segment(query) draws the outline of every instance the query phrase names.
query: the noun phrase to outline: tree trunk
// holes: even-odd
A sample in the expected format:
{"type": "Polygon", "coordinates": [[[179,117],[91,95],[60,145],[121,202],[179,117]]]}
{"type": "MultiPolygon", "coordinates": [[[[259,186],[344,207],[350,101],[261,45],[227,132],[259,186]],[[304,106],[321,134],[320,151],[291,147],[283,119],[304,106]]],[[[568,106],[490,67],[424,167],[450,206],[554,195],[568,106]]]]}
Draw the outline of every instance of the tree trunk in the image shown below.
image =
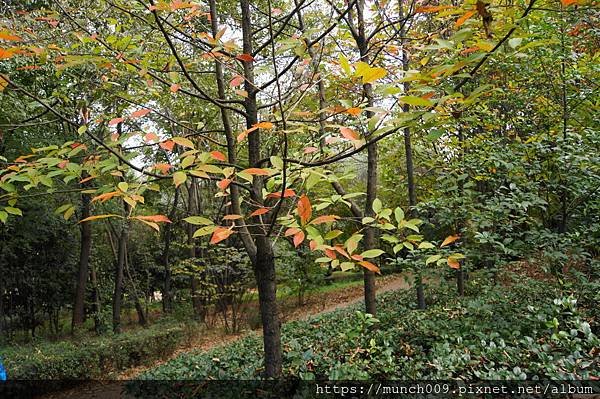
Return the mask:
{"type": "MultiPolygon", "coordinates": [[[[162,289],[162,308],[164,313],[170,313],[173,309],[173,302],[171,290],[171,281],[170,258],[170,248],[172,236],[171,224],[167,223],[164,229],[164,247],[162,256],[162,260],[164,269],[164,277],[162,289]]],[[[169,214],[169,219],[174,220],[179,198],[179,188],[176,188],[173,201],[173,206],[169,214]]]]}
{"type": "MultiPolygon", "coordinates": [[[[124,271],[126,251],[128,236],[128,223],[125,219],[122,223],[121,232],[119,238],[116,263],[115,264],[115,283],[113,295],[113,331],[117,334],[121,332],[121,311],[123,295],[123,291],[124,271]]],[[[126,213],[127,215],[129,206],[125,204],[126,213]]]]}
{"type": "MultiPolygon", "coordinates": [[[[198,279],[195,273],[197,272],[193,270],[193,274],[190,278],[190,283],[192,304],[195,317],[202,321],[204,320],[204,311],[202,302],[198,290],[198,279]]],[[[191,217],[198,213],[197,190],[197,184],[195,178],[192,177],[188,191],[188,212],[191,217]]],[[[196,226],[188,222],[187,231],[187,243],[189,247],[189,259],[195,259],[197,255],[197,250],[194,237],[193,236],[196,230],[196,226]]]]}
{"type": "Polygon", "coordinates": [[[255,274],[259,296],[259,305],[261,316],[263,331],[263,338],[265,361],[265,376],[270,377],[274,377],[280,375],[282,370],[282,357],[281,348],[280,325],[276,296],[276,277],[274,255],[270,241],[267,237],[259,237],[257,241],[257,255],[254,264],[255,274]]]}
{"type": "MultiPolygon", "coordinates": [[[[77,328],[81,327],[84,322],[85,294],[89,270],[89,261],[91,252],[92,238],[91,222],[87,221],[80,224],[81,241],[78,276],[76,288],[72,319],[72,334],[77,328]]],[[[80,218],[84,219],[90,216],[90,194],[81,194],[81,203],[82,209],[80,218]]]]}

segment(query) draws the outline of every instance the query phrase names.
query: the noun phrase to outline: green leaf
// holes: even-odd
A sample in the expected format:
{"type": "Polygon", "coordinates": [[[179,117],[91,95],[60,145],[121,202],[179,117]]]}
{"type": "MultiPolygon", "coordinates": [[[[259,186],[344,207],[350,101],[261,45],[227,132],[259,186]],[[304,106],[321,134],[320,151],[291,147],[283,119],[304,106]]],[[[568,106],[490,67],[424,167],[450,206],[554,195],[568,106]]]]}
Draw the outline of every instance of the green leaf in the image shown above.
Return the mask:
{"type": "Polygon", "coordinates": [[[354,263],[350,262],[342,262],[340,265],[341,271],[345,271],[352,270],[354,267],[354,263]]]}
{"type": "Polygon", "coordinates": [[[15,215],[22,216],[22,212],[20,209],[12,207],[5,207],[4,209],[7,213],[15,215]]]}
{"type": "Polygon", "coordinates": [[[362,257],[367,258],[374,258],[379,256],[385,253],[383,250],[379,249],[371,249],[361,253],[361,255],[362,257]]]}
{"type": "Polygon", "coordinates": [[[217,227],[213,225],[211,226],[206,226],[199,229],[194,232],[193,237],[194,238],[195,238],[207,235],[214,233],[213,232],[216,228],[217,227]]]}
{"type": "Polygon", "coordinates": [[[270,159],[270,161],[273,166],[274,167],[280,170],[282,170],[284,166],[284,163],[282,159],[278,156],[271,156],[270,159]]]}
{"type": "Polygon", "coordinates": [[[442,258],[442,256],[440,255],[432,255],[426,259],[426,265],[428,265],[442,258]]]}
{"type": "Polygon", "coordinates": [[[405,215],[403,210],[401,208],[397,207],[396,209],[395,207],[394,213],[396,221],[399,223],[403,220],[404,220],[405,215]]]}
{"type": "Polygon", "coordinates": [[[178,171],[173,174],[173,181],[176,187],[180,186],[182,184],[187,180],[187,174],[181,171],[178,171]]]}
{"type": "Polygon", "coordinates": [[[191,216],[184,219],[183,220],[188,223],[195,225],[212,225],[213,223],[214,222],[209,219],[204,217],[198,216],[191,216]]]}
{"type": "Polygon", "coordinates": [[[435,246],[429,242],[423,242],[419,244],[418,249],[428,249],[435,248],[435,246]]]}
{"type": "Polygon", "coordinates": [[[433,104],[430,100],[415,96],[403,96],[399,98],[399,101],[403,103],[415,106],[420,106],[429,107],[433,105],[433,104]]]}
{"type": "Polygon", "coordinates": [[[379,213],[382,209],[382,201],[377,198],[373,201],[372,208],[375,213],[379,213]]]}
{"type": "Polygon", "coordinates": [[[87,130],[88,129],[87,125],[83,125],[79,127],[77,131],[79,134],[80,135],[84,134],[87,130]]]}
{"type": "Polygon", "coordinates": [[[127,192],[128,188],[128,183],[124,182],[119,182],[117,186],[119,190],[121,190],[123,192],[127,192]]]}
{"type": "Polygon", "coordinates": [[[351,71],[348,59],[342,54],[340,54],[339,59],[340,66],[341,66],[344,71],[348,76],[351,75],[351,71]]]}

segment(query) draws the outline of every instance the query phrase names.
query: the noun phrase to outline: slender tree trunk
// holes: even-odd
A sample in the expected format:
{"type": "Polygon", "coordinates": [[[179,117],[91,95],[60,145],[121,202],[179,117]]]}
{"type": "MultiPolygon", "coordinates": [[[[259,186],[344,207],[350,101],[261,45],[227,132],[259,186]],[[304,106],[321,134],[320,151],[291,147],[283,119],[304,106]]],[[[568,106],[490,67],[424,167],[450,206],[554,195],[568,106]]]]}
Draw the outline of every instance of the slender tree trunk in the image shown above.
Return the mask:
{"type": "MultiPolygon", "coordinates": [[[[172,236],[171,224],[167,222],[164,232],[164,245],[162,258],[164,270],[164,277],[162,289],[162,307],[164,313],[170,313],[173,309],[173,300],[171,290],[171,280],[170,257],[170,248],[172,236]]],[[[179,202],[179,187],[175,191],[173,202],[173,206],[169,214],[169,219],[174,220],[178,202],[179,202]]]]}
{"type": "MultiPolygon", "coordinates": [[[[367,149],[367,177],[366,200],[364,216],[373,217],[375,213],[372,208],[373,201],[377,198],[378,174],[378,154],[377,143],[371,143],[367,149]]],[[[369,64],[368,50],[369,52],[369,42],[367,38],[364,15],[364,0],[359,0],[356,4],[358,29],[356,30],[357,34],[355,38],[361,57],[361,61],[369,64]]],[[[376,298],[375,275],[372,271],[364,269],[364,298],[366,312],[376,316],[376,298]]],[[[378,248],[378,238],[376,229],[368,226],[365,230],[365,250],[378,248]]],[[[372,88],[372,84],[363,84],[363,93],[367,100],[368,107],[374,107],[374,102],[372,88]]],[[[370,109],[367,113],[367,118],[373,118],[374,114],[370,109]]]]}
{"type": "MultiPolygon", "coordinates": [[[[121,312],[123,296],[124,269],[125,263],[127,242],[128,240],[128,224],[127,220],[123,220],[118,243],[117,256],[115,267],[115,283],[113,295],[113,331],[117,334],[121,332],[121,312]]],[[[129,206],[124,202],[125,214],[129,215],[129,206]]]]}
{"type": "Polygon", "coordinates": [[[94,321],[95,331],[98,335],[101,331],[101,319],[100,315],[101,309],[101,302],[99,292],[97,277],[95,268],[92,261],[90,267],[90,274],[92,286],[93,287],[92,298],[94,313],[94,321]]]}
{"type": "MultiPolygon", "coordinates": [[[[193,309],[195,317],[202,321],[204,320],[204,311],[201,298],[198,291],[198,279],[195,270],[190,278],[191,297],[193,309]]],[[[188,207],[190,216],[197,215],[198,211],[197,194],[197,181],[192,177],[188,191],[188,207]]],[[[189,258],[193,260],[197,257],[197,250],[194,237],[193,236],[196,230],[196,226],[188,222],[187,231],[187,243],[189,247],[189,258]]]]}
{"type": "MultiPolygon", "coordinates": [[[[266,236],[269,223],[253,229],[255,234],[254,246],[246,245],[253,264],[259,297],[259,304],[263,329],[265,372],[265,377],[276,377],[282,374],[282,359],[279,316],[277,311],[275,267],[274,256],[270,238],[266,236]]],[[[246,124],[249,129],[258,122],[257,91],[254,80],[254,66],[253,61],[243,61],[245,84],[245,89],[248,94],[243,105],[247,114],[246,124]]],[[[250,0],[240,0],[243,49],[244,54],[253,54],[253,36],[250,5],[250,0]]],[[[248,154],[249,162],[252,167],[259,167],[260,153],[260,130],[255,130],[248,138],[248,154]]],[[[259,176],[254,177],[250,198],[258,204],[263,204],[262,191],[264,184],[263,178],[259,176]]],[[[251,220],[258,225],[262,224],[260,218],[255,217],[251,220]]]]}
{"type": "MultiPolygon", "coordinates": [[[[85,294],[89,270],[89,261],[91,252],[92,238],[91,222],[87,221],[80,224],[81,242],[80,250],[79,267],[72,318],[72,333],[74,333],[77,329],[83,325],[84,321],[85,294]]],[[[90,216],[90,194],[81,194],[81,218],[84,219],[90,216]]]]}

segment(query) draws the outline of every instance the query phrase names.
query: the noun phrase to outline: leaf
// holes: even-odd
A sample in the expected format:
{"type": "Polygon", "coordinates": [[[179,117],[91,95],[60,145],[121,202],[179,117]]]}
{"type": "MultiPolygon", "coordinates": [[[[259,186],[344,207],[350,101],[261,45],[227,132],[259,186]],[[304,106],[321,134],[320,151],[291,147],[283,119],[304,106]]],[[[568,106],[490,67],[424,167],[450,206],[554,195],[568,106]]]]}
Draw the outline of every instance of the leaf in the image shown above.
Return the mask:
{"type": "Polygon", "coordinates": [[[399,97],[399,101],[403,103],[415,106],[422,106],[429,107],[433,105],[433,103],[429,100],[421,97],[413,96],[401,96],[403,97],[399,97]]]}
{"type": "Polygon", "coordinates": [[[227,189],[231,183],[232,180],[230,179],[221,179],[217,184],[218,187],[223,191],[227,189]]]}
{"type": "Polygon", "coordinates": [[[305,148],[304,148],[303,152],[304,154],[308,154],[313,153],[318,151],[318,148],[310,146],[305,148]]]}
{"type": "Polygon", "coordinates": [[[371,250],[364,251],[364,252],[360,254],[363,258],[374,258],[379,256],[385,253],[383,250],[379,249],[369,249],[371,250]]]}
{"type": "Polygon", "coordinates": [[[144,141],[146,142],[150,142],[157,141],[159,140],[159,138],[155,133],[149,132],[151,133],[147,133],[144,137],[144,141]]]}
{"type": "Polygon", "coordinates": [[[335,215],[324,215],[316,218],[312,220],[309,224],[314,225],[325,223],[333,222],[340,218],[339,216],[335,215]]]}
{"type": "Polygon", "coordinates": [[[460,264],[456,259],[450,257],[447,259],[447,263],[451,268],[455,269],[459,269],[460,268],[460,264]]]}
{"type": "Polygon", "coordinates": [[[22,38],[18,36],[11,34],[5,31],[1,32],[0,33],[0,40],[11,41],[22,41],[22,38]]]}
{"type": "Polygon", "coordinates": [[[236,220],[241,219],[244,217],[238,214],[228,214],[230,215],[226,215],[221,219],[226,220],[236,220]]]}
{"type": "Polygon", "coordinates": [[[458,28],[464,24],[467,20],[473,16],[476,12],[475,10],[470,10],[472,11],[467,11],[465,14],[458,18],[454,25],[455,28],[458,28]]]}
{"type": "Polygon", "coordinates": [[[228,237],[234,233],[235,232],[231,229],[219,226],[214,230],[214,231],[210,240],[210,244],[216,244],[228,238],[228,237]]]}
{"type": "Polygon", "coordinates": [[[442,256],[440,255],[432,255],[427,258],[425,262],[427,266],[428,265],[431,263],[433,263],[440,259],[441,259],[442,256]]]}
{"type": "Polygon", "coordinates": [[[167,216],[163,215],[151,215],[147,216],[136,216],[132,218],[139,220],[152,222],[157,223],[172,223],[170,219],[167,216]]]}
{"type": "Polygon", "coordinates": [[[244,77],[240,75],[237,75],[233,77],[229,83],[230,87],[236,87],[241,85],[245,81],[244,77]]]}
{"type": "Polygon", "coordinates": [[[179,187],[182,184],[187,180],[187,176],[185,172],[180,171],[176,171],[172,176],[175,187],[179,187]]]}
{"type": "Polygon", "coordinates": [[[215,231],[216,227],[212,225],[208,226],[205,226],[195,231],[192,237],[193,238],[195,238],[207,235],[212,233],[215,231]]]}
{"type": "Polygon", "coordinates": [[[460,236],[458,235],[450,235],[444,240],[440,246],[440,248],[441,248],[454,242],[460,238],[460,236]]]}
{"type": "Polygon", "coordinates": [[[108,126],[113,126],[123,122],[124,120],[124,118],[120,117],[119,118],[115,118],[111,120],[108,122],[108,126]]]}
{"type": "MultiPolygon", "coordinates": [[[[284,198],[292,197],[296,195],[295,191],[292,189],[285,189],[283,195],[284,198]]],[[[281,198],[282,194],[281,191],[276,191],[278,192],[271,193],[267,195],[267,198],[281,198]]]]}
{"type": "Polygon", "coordinates": [[[357,132],[350,128],[344,127],[340,127],[340,132],[344,138],[345,138],[352,141],[361,139],[360,138],[360,136],[357,132]]]}
{"type": "Polygon", "coordinates": [[[270,122],[264,121],[262,122],[260,122],[252,126],[259,129],[272,129],[274,126],[274,124],[270,122]]]}
{"type": "Polygon", "coordinates": [[[369,84],[373,82],[386,76],[388,72],[384,68],[376,67],[372,67],[364,62],[358,62],[356,68],[355,75],[362,77],[362,84],[369,84]]]}
{"type": "Polygon", "coordinates": [[[562,5],[566,7],[571,5],[576,4],[580,1],[578,0],[561,0],[562,5]]]}
{"type": "Polygon", "coordinates": [[[359,265],[369,270],[370,271],[380,274],[381,274],[380,271],[379,267],[372,263],[367,261],[361,261],[357,263],[359,264],[359,265]]]}
{"type": "Polygon", "coordinates": [[[254,61],[254,57],[252,55],[244,53],[237,56],[235,58],[241,61],[247,62],[251,62],[254,61]]]}
{"type": "Polygon", "coordinates": [[[298,199],[297,210],[302,225],[305,225],[312,215],[312,207],[309,198],[304,194],[298,199]]]}
{"type": "Polygon", "coordinates": [[[260,208],[254,211],[250,214],[251,217],[256,216],[262,215],[268,213],[270,210],[270,208],[260,208]]]}
{"type": "Polygon", "coordinates": [[[154,165],[154,168],[159,171],[163,174],[168,174],[168,173],[172,167],[172,165],[165,163],[158,163],[154,165]]]}
{"type": "Polygon", "coordinates": [[[209,219],[204,217],[198,216],[192,216],[188,217],[183,219],[183,220],[188,223],[195,225],[211,225],[214,223],[209,219]]]}
{"type": "Polygon", "coordinates": [[[428,249],[435,248],[435,246],[429,242],[423,242],[418,245],[418,249],[428,249]]]}
{"type": "Polygon", "coordinates": [[[190,140],[184,137],[172,137],[171,140],[172,141],[177,144],[183,147],[188,148],[194,149],[195,148],[194,143],[190,140]]]}
{"type": "Polygon", "coordinates": [[[23,215],[21,210],[17,208],[11,207],[5,207],[4,210],[6,213],[14,215],[21,216],[23,215]]]}
{"type": "Polygon", "coordinates": [[[110,199],[121,194],[117,191],[113,191],[113,192],[104,193],[92,198],[91,201],[92,202],[98,201],[105,202],[110,199]]]}
{"type": "Polygon", "coordinates": [[[159,225],[156,223],[144,220],[138,219],[138,220],[154,229],[155,230],[159,232],[160,230],[159,225]]]}
{"type": "Polygon", "coordinates": [[[303,231],[299,231],[301,232],[296,233],[293,238],[293,243],[295,247],[297,247],[304,241],[305,237],[305,233],[303,231]]]}
{"type": "Polygon", "coordinates": [[[342,54],[340,54],[339,59],[339,63],[342,68],[346,74],[347,75],[351,75],[351,71],[348,59],[342,54]]]}
{"type": "Polygon", "coordinates": [[[218,151],[211,151],[210,154],[212,158],[216,160],[225,162],[227,160],[226,156],[222,153],[218,151]]]}
{"type": "Polygon", "coordinates": [[[159,143],[159,146],[164,149],[168,151],[172,151],[174,147],[175,143],[171,140],[166,140],[166,141],[159,143]]]}
{"type": "Polygon", "coordinates": [[[170,87],[170,91],[173,93],[175,93],[179,91],[181,87],[179,84],[173,83],[170,87]]]}
{"type": "Polygon", "coordinates": [[[129,116],[132,118],[139,118],[144,116],[151,112],[151,110],[149,109],[143,108],[134,112],[129,116]]]}
{"type": "Polygon", "coordinates": [[[382,211],[382,202],[377,197],[373,202],[372,206],[372,210],[377,214],[382,211]]]}
{"type": "Polygon", "coordinates": [[[361,108],[357,107],[350,107],[352,108],[348,108],[345,112],[353,116],[357,116],[361,114],[362,110],[361,108]]]}
{"type": "Polygon", "coordinates": [[[107,218],[113,217],[117,217],[122,218],[120,215],[114,214],[104,214],[102,215],[96,215],[85,218],[79,221],[78,223],[81,223],[89,221],[107,218]]]}
{"type": "Polygon", "coordinates": [[[242,171],[243,172],[252,175],[261,175],[266,176],[270,175],[269,171],[261,168],[249,168],[242,171]]]}
{"type": "Polygon", "coordinates": [[[123,192],[127,192],[129,186],[128,185],[126,182],[119,182],[117,185],[118,189],[123,192]]]}

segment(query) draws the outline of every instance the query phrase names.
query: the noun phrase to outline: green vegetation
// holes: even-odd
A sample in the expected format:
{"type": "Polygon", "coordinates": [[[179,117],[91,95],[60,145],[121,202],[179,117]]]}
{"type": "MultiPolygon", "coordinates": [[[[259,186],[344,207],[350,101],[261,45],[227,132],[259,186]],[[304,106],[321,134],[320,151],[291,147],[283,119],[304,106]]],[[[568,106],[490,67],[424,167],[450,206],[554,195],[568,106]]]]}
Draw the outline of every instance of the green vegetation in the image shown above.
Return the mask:
{"type": "MultiPolygon", "coordinates": [[[[596,302],[600,286],[579,281],[563,285],[538,281],[507,273],[504,284],[492,285],[485,276],[480,275],[472,281],[466,297],[458,299],[446,284],[430,288],[428,310],[420,311],[415,309],[412,293],[404,290],[385,294],[378,298],[379,313],[376,319],[361,312],[359,305],[300,321],[286,323],[282,330],[284,354],[284,375],[305,379],[449,379],[453,378],[476,379],[586,379],[599,373],[600,324],[596,302]]],[[[203,353],[184,354],[142,375],[143,379],[259,379],[263,368],[260,354],[261,341],[259,336],[253,335],[226,346],[203,353]]]]}

